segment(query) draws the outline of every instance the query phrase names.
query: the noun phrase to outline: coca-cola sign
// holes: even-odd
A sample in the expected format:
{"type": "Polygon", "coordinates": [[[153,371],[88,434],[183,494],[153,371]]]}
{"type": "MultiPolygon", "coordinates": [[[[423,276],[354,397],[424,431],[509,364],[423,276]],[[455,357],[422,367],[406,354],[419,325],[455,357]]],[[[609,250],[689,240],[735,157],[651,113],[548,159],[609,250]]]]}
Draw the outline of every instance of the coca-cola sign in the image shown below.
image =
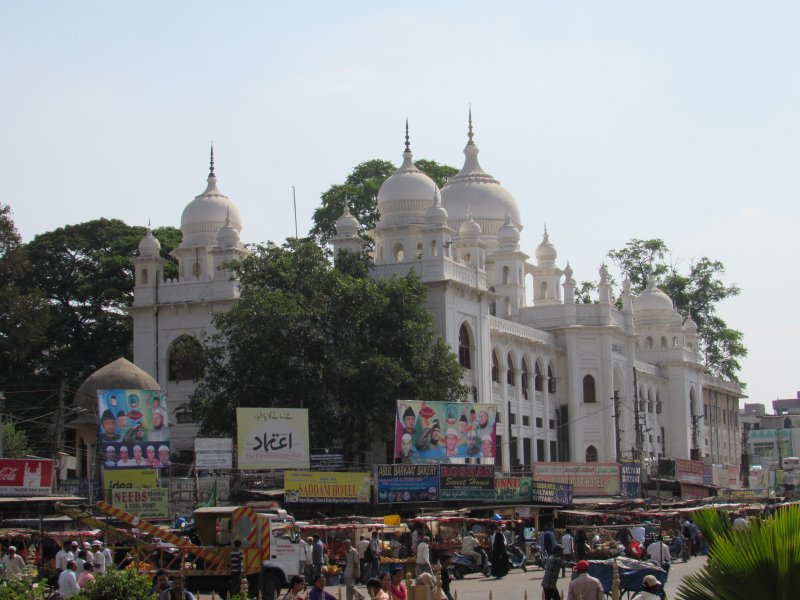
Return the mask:
{"type": "Polygon", "coordinates": [[[0,459],[0,496],[39,496],[51,494],[53,475],[53,461],[48,459],[0,459]]]}

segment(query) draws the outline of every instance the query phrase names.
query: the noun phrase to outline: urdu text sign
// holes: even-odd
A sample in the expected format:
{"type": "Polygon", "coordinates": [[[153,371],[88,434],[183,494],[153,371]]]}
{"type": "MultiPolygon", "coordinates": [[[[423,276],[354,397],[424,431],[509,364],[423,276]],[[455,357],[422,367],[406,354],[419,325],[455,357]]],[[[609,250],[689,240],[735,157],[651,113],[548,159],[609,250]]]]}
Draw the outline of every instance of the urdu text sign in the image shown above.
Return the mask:
{"type": "Polygon", "coordinates": [[[237,408],[237,421],[238,469],[276,469],[309,468],[309,448],[308,409],[267,408],[237,408]]]}

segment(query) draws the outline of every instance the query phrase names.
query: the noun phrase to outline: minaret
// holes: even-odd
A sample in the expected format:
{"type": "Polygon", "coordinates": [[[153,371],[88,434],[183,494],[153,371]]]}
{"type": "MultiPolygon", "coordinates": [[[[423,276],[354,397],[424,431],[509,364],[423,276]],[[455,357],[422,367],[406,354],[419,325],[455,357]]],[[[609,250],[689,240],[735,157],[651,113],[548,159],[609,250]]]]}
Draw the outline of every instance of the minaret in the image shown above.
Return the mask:
{"type": "Polygon", "coordinates": [[[423,230],[423,259],[441,257],[450,258],[451,254],[452,238],[453,230],[448,227],[448,215],[441,203],[441,195],[439,189],[434,188],[432,206],[426,211],[425,222],[425,226],[423,230]]]}
{"type": "Polygon", "coordinates": [[[494,265],[494,284],[495,292],[503,299],[497,308],[497,315],[505,317],[518,314],[520,308],[525,306],[525,299],[524,270],[528,256],[519,249],[520,230],[511,220],[511,214],[509,210],[504,224],[497,233],[498,249],[492,254],[491,259],[494,265]]]}
{"type": "Polygon", "coordinates": [[[157,289],[163,278],[163,268],[167,261],[160,256],[161,244],[153,234],[149,222],[145,234],[138,246],[139,254],[132,259],[134,266],[134,305],[157,304],[157,289]]]}
{"type": "Polygon", "coordinates": [[[563,271],[556,266],[555,261],[557,257],[557,252],[554,246],[550,241],[546,225],[545,224],[543,238],[535,253],[537,264],[531,268],[533,275],[533,298],[534,306],[541,306],[561,303],[561,295],[560,282],[563,271]]]}
{"type": "Polygon", "coordinates": [[[338,258],[340,251],[360,252],[363,248],[364,240],[359,236],[360,222],[352,215],[346,197],[343,213],[335,223],[336,236],[330,238],[330,242],[333,248],[334,259],[338,258]]]}

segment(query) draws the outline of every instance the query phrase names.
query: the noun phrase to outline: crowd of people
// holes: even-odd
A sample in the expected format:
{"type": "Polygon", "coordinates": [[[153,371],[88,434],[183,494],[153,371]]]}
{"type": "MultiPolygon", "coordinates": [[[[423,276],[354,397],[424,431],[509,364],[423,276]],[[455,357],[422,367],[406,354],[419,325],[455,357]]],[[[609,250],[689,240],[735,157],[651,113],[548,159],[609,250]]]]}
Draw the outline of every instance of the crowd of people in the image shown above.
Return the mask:
{"type": "Polygon", "coordinates": [[[91,542],[84,542],[82,546],[76,541],[65,543],[63,548],[58,551],[55,557],[55,566],[57,573],[57,585],[59,594],[62,599],[68,599],[83,589],[94,584],[97,578],[102,576],[115,566],[111,549],[98,540],[91,542]]]}

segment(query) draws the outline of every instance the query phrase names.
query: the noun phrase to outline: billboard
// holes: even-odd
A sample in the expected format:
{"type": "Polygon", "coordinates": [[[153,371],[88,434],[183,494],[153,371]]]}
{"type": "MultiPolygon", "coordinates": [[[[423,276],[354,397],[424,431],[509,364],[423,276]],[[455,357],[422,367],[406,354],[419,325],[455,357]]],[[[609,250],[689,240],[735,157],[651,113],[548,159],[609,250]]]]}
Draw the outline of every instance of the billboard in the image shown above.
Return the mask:
{"type": "Polygon", "coordinates": [[[323,471],[344,471],[344,457],[342,448],[311,448],[310,461],[312,470],[323,471]]]}
{"type": "Polygon", "coordinates": [[[611,496],[620,495],[620,466],[615,463],[538,463],[533,465],[533,478],[537,480],[572,484],[574,496],[611,496]]]}
{"type": "Polygon", "coordinates": [[[621,495],[626,498],[636,499],[642,497],[641,482],[641,463],[637,460],[622,460],[621,465],[621,495]]]}
{"type": "Polygon", "coordinates": [[[675,459],[675,478],[678,482],[698,485],[702,485],[704,481],[704,469],[705,467],[703,462],[684,459],[675,459]]]}
{"type": "Polygon", "coordinates": [[[397,402],[396,426],[394,455],[397,460],[406,463],[431,462],[442,463],[456,462],[461,463],[468,459],[475,463],[494,464],[495,460],[496,424],[498,408],[496,404],[485,404],[458,402],[433,402],[402,400],[397,402]]]}
{"type": "Polygon", "coordinates": [[[236,408],[237,429],[238,469],[274,469],[309,468],[309,442],[308,409],[272,408],[236,408]]]}
{"type": "Polygon", "coordinates": [[[157,487],[158,483],[157,471],[151,468],[129,469],[110,468],[104,467],[103,472],[104,489],[111,490],[119,488],[123,489],[144,488],[152,488],[157,487]]]}
{"type": "Polygon", "coordinates": [[[568,506],[572,505],[573,495],[573,485],[566,483],[562,483],[539,481],[533,480],[532,484],[531,503],[542,503],[559,504],[563,506],[568,506]]]}
{"type": "Polygon", "coordinates": [[[229,469],[233,469],[233,443],[231,438],[195,438],[194,444],[195,460],[195,465],[198,470],[229,469]]]}
{"type": "Polygon", "coordinates": [[[169,502],[169,490],[165,487],[157,487],[155,488],[120,488],[112,490],[111,503],[116,508],[145,519],[170,519],[169,502]]]}
{"type": "Polygon", "coordinates": [[[434,464],[395,464],[393,465],[379,465],[377,469],[378,481],[377,485],[378,503],[396,503],[437,501],[439,494],[439,466],[434,464]]]}
{"type": "Polygon", "coordinates": [[[371,474],[366,472],[329,472],[307,471],[285,471],[284,476],[284,494],[286,503],[369,503],[371,499],[371,474]]]}
{"type": "Polygon", "coordinates": [[[530,502],[532,490],[532,479],[528,477],[517,477],[495,476],[495,499],[499,501],[524,502],[530,502]]]}
{"type": "Polygon", "coordinates": [[[495,496],[494,485],[494,465],[457,465],[441,464],[440,468],[440,500],[493,500],[495,496]]]}
{"type": "Polygon", "coordinates": [[[53,460],[47,459],[0,459],[0,496],[42,496],[51,494],[53,479],[53,460]]]}
{"type": "Polygon", "coordinates": [[[158,468],[170,465],[170,449],[168,423],[168,413],[165,393],[160,390],[115,390],[98,390],[98,414],[100,418],[98,440],[104,466],[110,468],[158,468]]]}

